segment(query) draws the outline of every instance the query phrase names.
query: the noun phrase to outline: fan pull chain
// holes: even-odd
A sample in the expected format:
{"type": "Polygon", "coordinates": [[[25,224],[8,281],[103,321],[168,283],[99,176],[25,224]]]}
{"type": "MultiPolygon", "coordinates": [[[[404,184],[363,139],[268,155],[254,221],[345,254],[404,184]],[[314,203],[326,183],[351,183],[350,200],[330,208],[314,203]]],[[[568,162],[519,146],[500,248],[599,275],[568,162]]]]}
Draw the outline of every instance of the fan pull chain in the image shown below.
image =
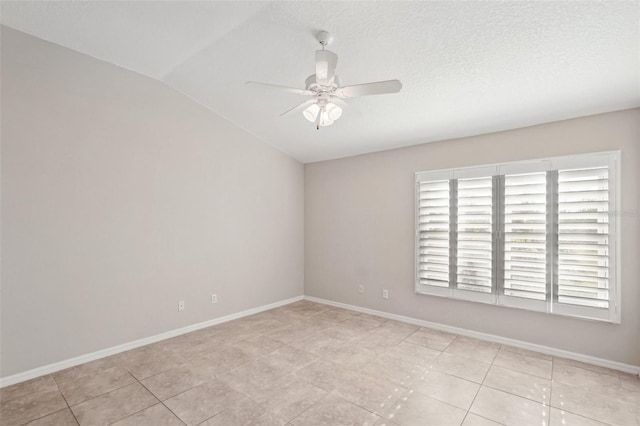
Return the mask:
{"type": "Polygon", "coordinates": [[[316,128],[318,131],[320,127],[320,123],[323,110],[324,112],[325,107],[320,107],[320,108],[317,115],[316,120],[316,128]]]}

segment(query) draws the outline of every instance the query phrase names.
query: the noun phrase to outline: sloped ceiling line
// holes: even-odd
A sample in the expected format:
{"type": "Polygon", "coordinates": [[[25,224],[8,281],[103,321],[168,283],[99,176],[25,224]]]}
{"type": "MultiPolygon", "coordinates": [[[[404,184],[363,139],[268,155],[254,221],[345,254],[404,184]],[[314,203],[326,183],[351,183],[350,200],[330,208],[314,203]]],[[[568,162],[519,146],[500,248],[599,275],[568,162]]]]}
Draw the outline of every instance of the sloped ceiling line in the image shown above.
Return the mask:
{"type": "Polygon", "coordinates": [[[500,131],[640,106],[640,0],[613,0],[569,2],[526,0],[507,0],[496,2],[408,1],[251,1],[23,1],[1,0],[1,24],[160,80],[301,162],[313,162],[429,142],[500,131]],[[302,88],[305,78],[313,72],[314,30],[330,30],[336,39],[329,49],[339,54],[338,74],[345,85],[392,79],[403,81],[401,93],[350,99],[341,119],[319,131],[299,114],[278,116],[302,100],[294,94],[252,91],[242,84],[249,79],[302,88]]]}
{"type": "Polygon", "coordinates": [[[223,42],[225,38],[232,37],[234,32],[249,24],[251,20],[255,19],[258,15],[266,9],[273,6],[266,2],[263,2],[261,6],[230,28],[224,33],[207,38],[206,37],[194,44],[192,48],[188,50],[185,54],[181,56],[169,67],[163,71],[160,77],[160,80],[165,81],[170,77],[171,73],[194,57],[206,50],[214,46],[216,43],[223,42]]]}

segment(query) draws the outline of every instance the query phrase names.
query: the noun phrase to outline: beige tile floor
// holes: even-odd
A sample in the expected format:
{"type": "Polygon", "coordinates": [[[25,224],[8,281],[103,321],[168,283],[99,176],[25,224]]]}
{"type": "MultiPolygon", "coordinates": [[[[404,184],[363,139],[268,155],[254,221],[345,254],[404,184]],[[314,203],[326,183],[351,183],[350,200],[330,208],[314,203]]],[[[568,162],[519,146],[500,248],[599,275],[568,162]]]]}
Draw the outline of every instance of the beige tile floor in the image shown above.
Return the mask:
{"type": "Polygon", "coordinates": [[[599,367],[429,329],[303,301],[61,371],[0,390],[0,425],[115,425],[122,426],[201,425],[205,426],[266,425],[436,425],[486,426],[491,425],[539,426],[640,425],[640,381],[637,377],[599,367]]]}

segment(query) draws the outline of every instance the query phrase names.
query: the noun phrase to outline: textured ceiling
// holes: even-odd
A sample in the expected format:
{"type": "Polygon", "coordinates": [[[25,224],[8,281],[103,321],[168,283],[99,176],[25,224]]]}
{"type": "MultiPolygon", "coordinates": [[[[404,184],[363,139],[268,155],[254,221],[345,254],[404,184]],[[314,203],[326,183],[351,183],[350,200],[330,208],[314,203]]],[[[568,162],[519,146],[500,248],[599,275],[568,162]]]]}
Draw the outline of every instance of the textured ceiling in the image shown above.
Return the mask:
{"type": "Polygon", "coordinates": [[[1,1],[1,22],[5,25],[163,81],[279,149],[306,163],[427,142],[503,130],[640,106],[640,1],[600,1],[392,2],[377,1],[341,2],[191,2],[187,1],[79,2],[1,1]],[[398,78],[404,84],[401,93],[350,99],[340,121],[319,131],[299,114],[279,118],[279,114],[305,99],[297,95],[245,88],[244,81],[251,80],[300,87],[314,70],[315,32],[325,29],[335,36],[330,49],[339,55],[338,74],[345,85],[398,78]]]}

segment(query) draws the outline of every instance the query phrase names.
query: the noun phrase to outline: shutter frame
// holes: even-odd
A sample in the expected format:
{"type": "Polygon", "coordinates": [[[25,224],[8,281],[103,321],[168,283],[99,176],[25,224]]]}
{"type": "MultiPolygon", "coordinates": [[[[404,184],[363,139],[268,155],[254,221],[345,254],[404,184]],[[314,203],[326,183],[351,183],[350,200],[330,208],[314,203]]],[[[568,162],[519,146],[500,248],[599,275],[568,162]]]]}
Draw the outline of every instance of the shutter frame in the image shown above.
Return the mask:
{"type": "MultiPolygon", "coordinates": [[[[563,171],[584,170],[583,177],[588,176],[589,170],[606,168],[608,188],[606,200],[608,232],[604,234],[584,233],[571,234],[571,238],[585,242],[581,249],[589,247],[597,251],[594,258],[607,259],[606,276],[608,283],[608,308],[589,306],[591,298],[574,299],[578,304],[563,303],[561,299],[566,291],[580,291],[580,287],[574,287],[566,283],[562,285],[560,271],[570,269],[575,263],[566,261],[567,255],[571,256],[567,250],[567,244],[562,242],[567,240],[569,234],[557,233],[558,239],[558,254],[555,259],[557,263],[558,273],[555,298],[553,312],[557,314],[588,319],[602,320],[615,323],[620,323],[621,316],[620,307],[621,292],[619,286],[620,263],[618,257],[620,244],[619,223],[617,215],[620,210],[619,161],[619,152],[609,152],[585,156],[561,158],[554,161],[554,168],[563,171]],[[599,241],[598,245],[590,245],[585,243],[590,239],[599,241]],[[606,246],[601,245],[604,237],[608,240],[606,246]],[[561,262],[561,255],[565,262],[561,262]]],[[[575,180],[575,182],[593,182],[597,192],[603,179],[575,180]]],[[[590,203],[598,212],[602,212],[602,202],[597,201],[590,203]]],[[[588,207],[589,203],[582,203],[575,209],[578,213],[588,207]]],[[[559,223],[563,214],[560,210],[560,196],[557,202],[559,223]]],[[[600,281],[597,286],[593,288],[592,293],[600,292],[600,281]]],[[[581,183],[573,186],[585,189],[588,185],[581,183]]],[[[581,257],[586,260],[589,255],[579,253],[575,256],[581,257]]],[[[560,177],[556,186],[558,192],[562,182],[560,177]]],[[[584,266],[585,271],[593,269],[588,266],[584,266]]],[[[580,244],[568,244],[576,248],[580,244]]],[[[575,175],[582,174],[575,171],[575,175]]],[[[595,215],[591,219],[599,217],[595,215]]]]}
{"type": "MultiPolygon", "coordinates": [[[[453,298],[488,303],[587,319],[619,323],[621,318],[620,301],[620,221],[617,216],[620,211],[620,150],[491,165],[416,173],[415,248],[416,292],[453,298]],[[457,205],[457,188],[450,189],[448,214],[449,222],[449,256],[448,287],[419,286],[420,229],[420,196],[419,183],[431,180],[451,180],[494,176],[493,196],[491,209],[493,214],[491,246],[491,294],[482,293],[456,288],[457,279],[458,255],[470,262],[470,266],[478,266],[486,257],[480,249],[485,242],[465,248],[458,245],[458,225],[455,221],[467,208],[457,205]],[[507,196],[515,196],[516,201],[531,201],[524,188],[506,193],[504,186],[504,175],[546,171],[546,216],[517,217],[518,212],[505,203],[507,196]],[[508,261],[523,268],[523,277],[528,273],[535,277],[536,265],[542,258],[540,249],[544,248],[546,256],[545,269],[546,278],[537,282],[545,288],[545,300],[530,300],[504,295],[506,249],[511,251],[508,261]],[[602,191],[606,186],[602,179],[593,179],[592,185],[588,183],[574,184],[576,192],[567,192],[561,198],[558,192],[560,181],[556,170],[579,169],[591,167],[607,167],[609,172],[607,192],[600,192],[598,204],[586,205],[594,210],[586,220],[584,215],[585,203],[580,204],[587,190],[602,191]],[[598,278],[588,278],[594,282],[591,291],[603,298],[602,286],[609,281],[608,309],[574,305],[566,303],[568,295],[581,296],[581,291],[570,274],[577,271],[578,276],[602,276],[598,278]],[[533,229],[545,229],[543,233],[534,233],[522,242],[530,246],[531,250],[519,250],[508,238],[504,231],[524,231],[527,227],[515,224],[518,220],[533,229]],[[559,202],[573,201],[574,210],[559,212],[559,202]],[[542,228],[535,224],[541,224],[542,217],[546,218],[546,226],[542,228]],[[512,215],[507,228],[506,214],[512,215]],[[598,242],[597,246],[588,242],[598,242]]],[[[442,249],[432,248],[427,254],[438,261],[442,260],[442,249]]],[[[460,230],[474,233],[473,221],[465,221],[460,230]]],[[[532,184],[529,189],[541,189],[532,184]]],[[[526,289],[530,284],[522,282],[526,289]]],[[[440,207],[440,214],[446,213],[440,207]]]]}
{"type": "MultiPolygon", "coordinates": [[[[436,295],[441,296],[451,296],[450,292],[451,281],[433,280],[434,284],[437,283],[447,284],[442,286],[429,284],[428,280],[422,278],[423,274],[422,265],[425,264],[429,267],[429,262],[422,262],[422,247],[423,237],[426,231],[421,229],[425,224],[444,223],[440,222],[429,221],[429,209],[436,209],[440,220],[450,216],[451,197],[450,190],[450,184],[446,186],[448,195],[447,214],[442,214],[445,210],[441,207],[430,206],[425,200],[436,200],[436,198],[429,198],[429,190],[423,190],[422,185],[436,184],[440,183],[439,187],[443,186],[442,183],[451,181],[452,172],[437,172],[433,173],[426,172],[422,173],[416,173],[415,192],[415,293],[436,295]]],[[[449,278],[449,266],[451,259],[449,250],[448,256],[446,277],[449,278]]],[[[447,222],[449,236],[451,229],[451,224],[449,219],[447,222]]],[[[451,241],[448,237],[446,244],[450,249],[451,241]]],[[[438,198],[436,204],[442,204],[442,198],[438,198]]],[[[437,189],[432,192],[442,191],[442,189],[437,189]]],[[[436,262],[430,262],[435,266],[436,262]]]]}

